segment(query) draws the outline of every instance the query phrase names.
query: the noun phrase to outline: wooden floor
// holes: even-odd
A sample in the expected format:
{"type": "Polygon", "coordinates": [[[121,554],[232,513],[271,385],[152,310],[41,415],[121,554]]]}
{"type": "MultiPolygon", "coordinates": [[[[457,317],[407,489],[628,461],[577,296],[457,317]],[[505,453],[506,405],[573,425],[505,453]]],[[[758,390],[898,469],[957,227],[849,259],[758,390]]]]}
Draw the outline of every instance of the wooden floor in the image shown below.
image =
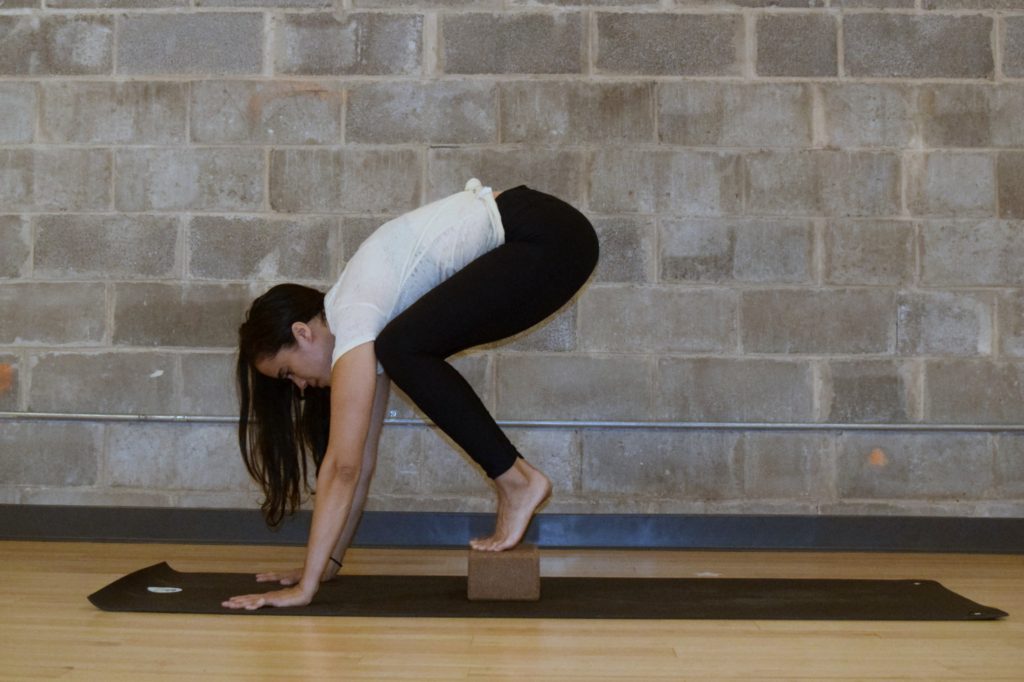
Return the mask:
{"type": "MultiPolygon", "coordinates": [[[[1010,612],[1009,619],[991,622],[680,621],[333,618],[109,613],[94,609],[85,596],[124,574],[163,560],[182,571],[256,572],[301,565],[304,548],[88,543],[0,542],[0,680],[299,680],[332,679],[479,680],[486,679],[545,680],[1024,680],[1024,556],[970,555],[615,551],[542,550],[542,575],[686,577],[712,574],[723,577],[932,578],[973,600],[1010,612]]],[[[354,549],[348,552],[344,573],[465,574],[465,551],[354,549]]]]}

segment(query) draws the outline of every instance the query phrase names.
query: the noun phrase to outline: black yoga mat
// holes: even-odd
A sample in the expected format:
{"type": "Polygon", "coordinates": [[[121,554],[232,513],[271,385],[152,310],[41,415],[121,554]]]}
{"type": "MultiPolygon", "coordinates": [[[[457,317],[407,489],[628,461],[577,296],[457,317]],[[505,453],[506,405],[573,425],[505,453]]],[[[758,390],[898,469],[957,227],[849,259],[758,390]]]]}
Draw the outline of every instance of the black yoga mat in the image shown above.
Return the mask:
{"type": "Polygon", "coordinates": [[[540,602],[468,601],[465,576],[343,575],[321,585],[312,603],[304,607],[266,607],[253,611],[222,608],[221,602],[235,595],[266,592],[281,588],[277,584],[257,583],[251,573],[178,573],[165,562],[129,574],[89,596],[89,600],[100,609],[112,611],[277,615],[404,617],[538,617],[551,618],[867,620],[991,620],[1008,616],[1006,612],[977,604],[929,580],[889,580],[612,578],[542,577],[540,602]]]}

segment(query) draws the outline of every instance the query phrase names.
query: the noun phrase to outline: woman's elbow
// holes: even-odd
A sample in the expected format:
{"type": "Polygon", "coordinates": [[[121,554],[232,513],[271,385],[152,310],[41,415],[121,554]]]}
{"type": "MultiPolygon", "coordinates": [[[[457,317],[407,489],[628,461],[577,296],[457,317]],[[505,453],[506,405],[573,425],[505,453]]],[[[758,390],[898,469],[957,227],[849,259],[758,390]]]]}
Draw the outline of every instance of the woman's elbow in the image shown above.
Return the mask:
{"type": "Polygon", "coordinates": [[[328,480],[338,480],[348,483],[354,483],[358,481],[362,472],[360,463],[349,463],[341,461],[328,457],[324,461],[321,467],[321,475],[326,476],[328,480]]]}

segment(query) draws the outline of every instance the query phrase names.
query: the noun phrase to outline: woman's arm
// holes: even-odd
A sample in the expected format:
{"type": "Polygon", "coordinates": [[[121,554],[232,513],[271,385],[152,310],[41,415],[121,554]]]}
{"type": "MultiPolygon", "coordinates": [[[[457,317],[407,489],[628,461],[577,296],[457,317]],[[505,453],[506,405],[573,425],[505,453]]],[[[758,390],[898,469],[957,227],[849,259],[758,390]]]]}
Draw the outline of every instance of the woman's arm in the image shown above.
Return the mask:
{"type": "MultiPolygon", "coordinates": [[[[369,430],[364,447],[361,474],[357,485],[352,509],[331,556],[340,563],[356,532],[365,504],[376,465],[379,440],[385,416],[390,390],[390,380],[386,374],[378,374],[377,379],[374,400],[369,430]]],[[[337,574],[339,566],[333,562],[329,562],[326,575],[330,577],[337,574]]]]}
{"type": "Polygon", "coordinates": [[[269,593],[237,596],[223,603],[226,607],[254,609],[267,605],[284,606],[308,604],[318,590],[321,576],[352,511],[356,488],[362,474],[362,461],[369,433],[377,383],[376,358],[372,341],[348,350],[336,361],[331,374],[331,410],[328,446],[317,477],[317,492],[302,578],[297,586],[269,593]]]}
{"type": "MultiPolygon", "coordinates": [[[[362,467],[351,509],[345,525],[331,555],[338,563],[330,560],[321,576],[321,581],[330,580],[337,575],[346,552],[356,532],[365,504],[376,465],[379,441],[387,406],[390,389],[390,380],[386,374],[378,374],[372,414],[363,454],[362,467]]],[[[277,582],[287,586],[299,584],[304,572],[303,567],[281,572],[265,572],[257,575],[257,582],[277,582]]]]}

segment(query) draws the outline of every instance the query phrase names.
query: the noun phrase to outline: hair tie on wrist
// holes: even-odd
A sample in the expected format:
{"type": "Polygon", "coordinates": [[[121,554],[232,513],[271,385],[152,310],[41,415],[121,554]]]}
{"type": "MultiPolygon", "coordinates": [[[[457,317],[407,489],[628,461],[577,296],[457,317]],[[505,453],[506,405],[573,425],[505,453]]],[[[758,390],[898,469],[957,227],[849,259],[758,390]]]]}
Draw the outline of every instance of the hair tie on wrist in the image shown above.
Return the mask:
{"type": "Polygon", "coordinates": [[[337,564],[340,569],[342,567],[342,563],[336,559],[335,560],[333,556],[331,557],[329,557],[329,559],[337,564]]]}

